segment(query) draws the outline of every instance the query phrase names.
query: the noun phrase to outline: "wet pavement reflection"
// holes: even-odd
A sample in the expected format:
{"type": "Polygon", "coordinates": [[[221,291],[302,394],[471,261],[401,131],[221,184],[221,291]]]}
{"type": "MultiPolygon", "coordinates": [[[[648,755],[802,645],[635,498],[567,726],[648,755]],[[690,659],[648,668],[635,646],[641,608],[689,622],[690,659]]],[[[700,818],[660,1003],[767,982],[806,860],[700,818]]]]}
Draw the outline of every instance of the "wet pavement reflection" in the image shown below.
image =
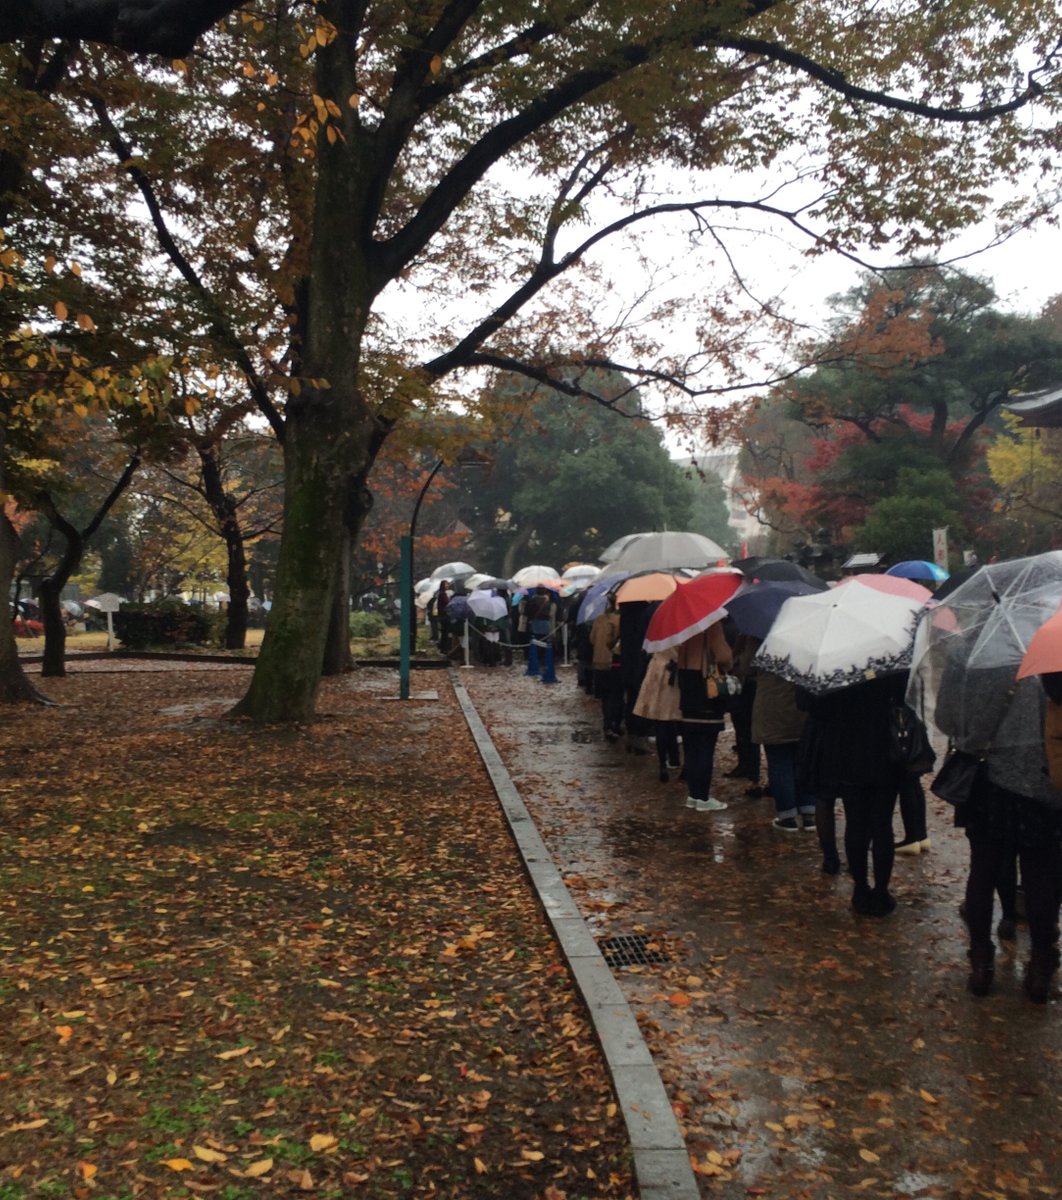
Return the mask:
{"type": "Polygon", "coordinates": [[[464,682],[587,921],[598,938],[644,934],[670,961],[614,969],[659,1067],[686,1136],[705,1197],[760,1195],[815,1200],[846,1196],[988,1198],[1062,1195],[1062,1008],[1056,995],[1046,1007],[1030,1004],[1019,986],[1029,938],[1020,926],[1017,945],[1001,943],[994,992],[981,1000],[966,992],[965,932],[957,913],[965,876],[966,840],[950,826],[950,809],[930,796],[930,853],[898,858],[892,884],[898,911],[884,920],[853,915],[847,877],[823,875],[816,835],[775,831],[771,798],[749,799],[747,782],[722,778],[735,762],[729,733],[720,740],[712,792],[731,806],[720,814],[688,811],[681,781],[659,782],[656,754],[636,755],[602,739],[596,703],[576,687],[573,668],[558,669],[561,683],[548,687],[517,669],[462,673],[464,682]]]}

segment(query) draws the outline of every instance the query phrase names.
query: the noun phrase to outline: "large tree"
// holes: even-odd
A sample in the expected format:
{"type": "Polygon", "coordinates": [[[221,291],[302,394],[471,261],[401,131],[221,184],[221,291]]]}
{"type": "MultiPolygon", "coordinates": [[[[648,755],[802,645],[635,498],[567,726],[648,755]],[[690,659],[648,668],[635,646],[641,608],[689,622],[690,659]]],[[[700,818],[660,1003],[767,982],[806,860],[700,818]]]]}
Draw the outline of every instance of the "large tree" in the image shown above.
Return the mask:
{"type": "MultiPolygon", "coordinates": [[[[643,333],[624,339],[592,275],[566,288],[563,279],[601,253],[604,237],[623,235],[653,216],[686,215],[692,243],[726,244],[719,216],[747,212],[808,232],[822,248],[929,245],[983,211],[992,173],[1010,176],[1057,139],[1057,15],[1053,0],[1008,0],[993,6],[901,0],[885,9],[856,0],[784,5],[773,0],[704,5],[683,0],[649,6],[629,0],[563,0],[529,13],[525,3],[320,0],[235,16],[198,42],[205,53],[167,80],[151,71],[152,100],[132,92],[119,113],[96,113],[124,135],[111,138],[127,180],[150,198],[153,172],[170,179],[168,198],[181,216],[168,230],[173,268],[208,322],[215,349],[243,368],[284,445],[286,484],[284,531],[269,629],[242,713],[259,720],[302,720],[311,716],[339,574],[370,503],[367,483],[375,457],[396,424],[440,382],[482,365],[525,370],[580,390],[571,366],[622,362],[629,376],[676,380],[687,395],[726,387],[742,373],[734,292],[723,284],[671,303],[693,334],[686,354],[662,357],[643,333]],[[270,281],[290,333],[290,350],[270,366],[284,377],[285,406],[269,394],[270,374],[255,357],[255,323],[235,318],[236,298],[249,279],[270,281]],[[159,123],[193,85],[204,138],[257,148],[257,157],[221,170],[180,158],[186,142],[168,148],[159,123]],[[284,233],[269,238],[255,219],[273,202],[266,178],[284,187],[296,176],[310,186],[292,199],[284,233]],[[254,86],[261,130],[246,137],[221,114],[254,86]],[[684,172],[663,201],[643,167],[663,163],[684,172]],[[395,314],[422,289],[432,305],[408,325],[395,314]],[[779,177],[805,185],[789,205],[777,197],[779,177]],[[212,65],[238,63],[239,72],[220,89],[212,65]],[[557,364],[546,347],[573,347],[557,364]],[[717,168],[724,182],[706,181],[700,171],[717,168]],[[293,138],[300,155],[277,154],[293,138]],[[760,188],[741,171],[770,177],[760,188]]],[[[132,50],[180,52],[230,5],[139,0],[37,0],[0,20],[0,38],[90,38],[132,50]]]]}

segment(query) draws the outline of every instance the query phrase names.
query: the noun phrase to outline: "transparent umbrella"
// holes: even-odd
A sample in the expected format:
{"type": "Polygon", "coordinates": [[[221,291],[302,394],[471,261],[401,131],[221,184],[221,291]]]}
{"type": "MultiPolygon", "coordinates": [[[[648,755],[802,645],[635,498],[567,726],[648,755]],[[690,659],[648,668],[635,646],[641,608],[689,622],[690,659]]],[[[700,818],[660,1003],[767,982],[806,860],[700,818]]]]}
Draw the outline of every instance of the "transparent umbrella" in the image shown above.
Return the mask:
{"type": "MultiPolygon", "coordinates": [[[[983,566],[942,601],[929,607],[919,626],[915,642],[908,700],[922,716],[960,749],[975,753],[1036,745],[1042,741],[1044,692],[1036,676],[1017,678],[1020,665],[1035,634],[1058,610],[1062,598],[1062,550],[983,566]]],[[[998,781],[1024,794],[1035,794],[1042,779],[998,781]]]]}
{"type": "Polygon", "coordinates": [[[674,531],[639,535],[611,563],[608,569],[610,573],[624,571],[631,573],[686,568],[705,569],[726,561],[728,557],[725,550],[709,538],[693,532],[674,531]]]}

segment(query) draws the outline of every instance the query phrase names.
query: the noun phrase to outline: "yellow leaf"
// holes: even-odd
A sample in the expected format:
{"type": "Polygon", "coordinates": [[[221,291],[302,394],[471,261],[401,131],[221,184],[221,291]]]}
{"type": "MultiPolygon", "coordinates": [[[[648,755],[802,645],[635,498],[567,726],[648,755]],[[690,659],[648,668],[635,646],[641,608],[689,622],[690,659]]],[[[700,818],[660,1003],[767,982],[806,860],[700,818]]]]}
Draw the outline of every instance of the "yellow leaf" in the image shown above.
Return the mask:
{"type": "Polygon", "coordinates": [[[428,1082],[432,1080],[433,1076],[430,1074],[425,1073],[417,1077],[417,1083],[424,1083],[428,1082]]]}
{"type": "Polygon", "coordinates": [[[48,1124],[48,1118],[42,1118],[26,1122],[22,1122],[14,1124],[8,1127],[9,1132],[34,1130],[48,1124]]]}
{"type": "Polygon", "coordinates": [[[880,1160],[880,1156],[873,1152],[865,1148],[860,1148],[859,1155],[862,1160],[868,1163],[878,1163],[880,1160]]]}
{"type": "Polygon", "coordinates": [[[210,1163],[218,1163],[227,1161],[227,1155],[212,1149],[197,1145],[193,1145],[193,1154],[202,1161],[210,1163]]]}
{"type": "Polygon", "coordinates": [[[521,1152],[521,1157],[525,1160],[535,1162],[540,1161],[544,1158],[544,1154],[540,1151],[523,1149],[521,1152]]]}
{"type": "Polygon", "coordinates": [[[668,997],[668,1002],[673,1006],[682,1007],[687,1006],[691,1003],[691,999],[686,993],[680,992],[676,992],[668,997]]]}
{"type": "Polygon", "coordinates": [[[110,1085],[114,1085],[117,1081],[117,1072],[112,1068],[106,1072],[106,1082],[110,1085]]]}
{"type": "Polygon", "coordinates": [[[927,1103],[932,1104],[937,1104],[938,1102],[936,1098],[931,1093],[924,1089],[920,1089],[919,1094],[922,1099],[927,1103]]]}
{"type": "Polygon", "coordinates": [[[65,1041],[71,1037],[73,1033],[73,1028],[68,1025],[56,1025],[55,1030],[61,1040],[65,1041]]]}
{"type": "Polygon", "coordinates": [[[228,1060],[245,1055],[250,1052],[251,1046],[248,1045],[223,1052],[216,1055],[217,1059],[228,1060]]]}
{"type": "Polygon", "coordinates": [[[80,265],[75,261],[70,264],[71,273],[76,277],[80,277],[82,273],[80,265]]]}
{"type": "Polygon", "coordinates": [[[344,986],[336,981],[324,978],[318,978],[317,983],[323,987],[333,989],[340,989],[344,986]]]}
{"type": "Polygon", "coordinates": [[[77,316],[77,324],[83,331],[90,332],[95,331],[95,326],[91,317],[87,314],[82,313],[77,316]]]}
{"type": "Polygon", "coordinates": [[[188,67],[186,61],[179,59],[175,59],[171,61],[171,66],[174,71],[180,74],[187,76],[188,72],[188,67]]]}
{"type": "Polygon", "coordinates": [[[85,1010],[70,1010],[62,1013],[63,1018],[70,1020],[75,1020],[84,1017],[86,1014],[85,1010]]]}
{"type": "Polygon", "coordinates": [[[360,103],[360,94],[356,93],[352,93],[348,99],[348,105],[352,108],[357,108],[360,103]]]}
{"type": "Polygon", "coordinates": [[[98,1173],[98,1167],[91,1163],[82,1161],[78,1163],[78,1171],[86,1181],[90,1180],[98,1173]]]}
{"type": "Polygon", "coordinates": [[[244,1174],[251,1177],[258,1177],[266,1174],[273,1169],[274,1161],[272,1158],[266,1158],[252,1163],[245,1169],[244,1174]]]}
{"type": "Polygon", "coordinates": [[[47,273],[52,273],[56,265],[57,259],[53,256],[47,256],[44,266],[47,273]]]}
{"type": "Polygon", "coordinates": [[[326,1134],[313,1134],[310,1139],[310,1147],[314,1152],[318,1152],[329,1149],[337,1145],[337,1141],[336,1137],[326,1134]]]}
{"type": "Polygon", "coordinates": [[[66,321],[68,314],[68,310],[66,305],[61,300],[55,303],[54,312],[55,316],[61,321],[66,321]]]}
{"type": "Polygon", "coordinates": [[[476,1156],[473,1161],[474,1167],[477,1174],[486,1174],[488,1170],[487,1166],[476,1156]]]}
{"type": "Polygon", "coordinates": [[[162,1160],[162,1164],[172,1170],[177,1172],[194,1169],[194,1164],[186,1158],[172,1158],[174,1159],[162,1160]]]}

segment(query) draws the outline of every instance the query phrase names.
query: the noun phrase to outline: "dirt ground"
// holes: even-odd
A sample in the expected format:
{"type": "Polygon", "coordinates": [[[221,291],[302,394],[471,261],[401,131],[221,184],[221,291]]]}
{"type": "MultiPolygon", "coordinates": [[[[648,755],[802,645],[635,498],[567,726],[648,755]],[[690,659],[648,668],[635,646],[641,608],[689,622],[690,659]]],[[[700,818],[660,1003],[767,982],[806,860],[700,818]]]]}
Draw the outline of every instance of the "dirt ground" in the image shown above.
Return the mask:
{"type": "Polygon", "coordinates": [[[572,668],[559,668],[561,683],[549,687],[513,668],[462,670],[461,676],[596,936],[641,936],[667,963],[616,968],[618,977],[646,1035],[685,1131],[705,1197],[767,1196],[814,1200],[862,1195],[874,1197],[1011,1198],[1062,1195],[1062,1016],[1057,997],[1044,1007],[1031,1004],[1020,989],[1020,972],[1028,951],[1027,931],[1020,927],[1017,947],[1003,943],[993,995],[979,1000],[967,993],[964,927],[958,917],[967,848],[946,807],[930,796],[931,851],[916,857],[898,857],[893,883],[899,909],[885,920],[853,915],[847,877],[824,875],[815,834],[785,834],[772,829],[773,801],[746,797],[747,784],[720,777],[735,762],[729,737],[721,740],[713,793],[731,804],[722,814],[687,811],[681,782],[659,783],[655,756],[639,757],[601,739],[598,706],[574,685],[572,668]]]}

